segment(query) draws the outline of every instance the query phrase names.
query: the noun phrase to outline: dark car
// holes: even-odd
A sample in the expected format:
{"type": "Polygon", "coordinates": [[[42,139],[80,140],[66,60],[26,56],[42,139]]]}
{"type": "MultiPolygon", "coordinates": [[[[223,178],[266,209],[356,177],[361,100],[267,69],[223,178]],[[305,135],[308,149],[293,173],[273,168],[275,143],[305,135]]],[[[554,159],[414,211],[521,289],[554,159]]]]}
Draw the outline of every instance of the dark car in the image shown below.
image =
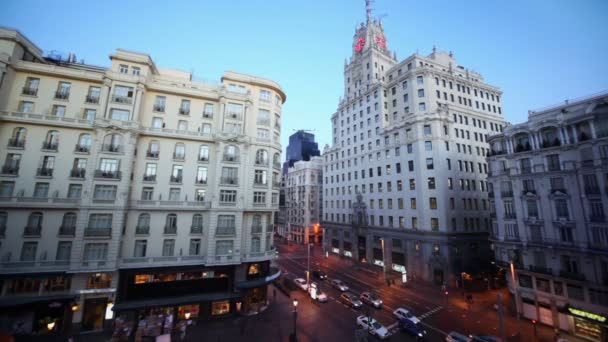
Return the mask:
{"type": "Polygon", "coordinates": [[[320,270],[313,270],[312,273],[313,277],[317,278],[315,279],[323,280],[327,279],[327,274],[326,274],[320,270]]]}
{"type": "Polygon", "coordinates": [[[401,319],[398,321],[398,325],[401,330],[410,335],[415,337],[417,339],[421,339],[425,337],[427,333],[421,326],[414,323],[411,320],[407,319],[401,319]]]}

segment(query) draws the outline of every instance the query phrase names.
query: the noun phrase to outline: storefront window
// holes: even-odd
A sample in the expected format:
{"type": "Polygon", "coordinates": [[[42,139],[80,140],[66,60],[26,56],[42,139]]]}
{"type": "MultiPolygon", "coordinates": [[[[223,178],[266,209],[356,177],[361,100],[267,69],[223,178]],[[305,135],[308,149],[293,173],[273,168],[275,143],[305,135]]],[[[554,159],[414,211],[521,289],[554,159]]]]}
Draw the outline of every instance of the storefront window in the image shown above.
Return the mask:
{"type": "Polygon", "coordinates": [[[224,301],[212,302],[212,310],[211,314],[215,316],[217,315],[221,315],[228,314],[230,311],[230,302],[227,300],[224,301]]]}
{"type": "Polygon", "coordinates": [[[135,275],[135,278],[134,283],[137,284],[141,284],[150,282],[150,278],[149,275],[145,274],[141,275],[135,275]]]}
{"type": "Polygon", "coordinates": [[[97,273],[89,276],[87,283],[87,289],[94,289],[107,288],[111,286],[111,274],[107,273],[97,273]]]}
{"type": "Polygon", "coordinates": [[[41,280],[34,278],[20,278],[18,279],[13,279],[9,284],[8,289],[8,293],[14,294],[19,293],[38,292],[40,288],[41,280]]]}
{"type": "Polygon", "coordinates": [[[193,305],[189,305],[179,306],[178,309],[178,317],[181,319],[194,319],[198,318],[199,314],[199,307],[198,303],[193,305]]]}
{"type": "Polygon", "coordinates": [[[161,273],[159,274],[154,274],[153,277],[153,282],[166,282],[175,281],[177,278],[177,274],[175,273],[161,273]]]}
{"type": "Polygon", "coordinates": [[[575,317],[574,319],[575,335],[583,336],[599,341],[601,340],[601,327],[599,324],[591,322],[581,318],[575,317]]]}
{"type": "Polygon", "coordinates": [[[260,265],[256,263],[254,264],[250,264],[248,270],[248,275],[258,275],[260,272],[260,265]]]}
{"type": "Polygon", "coordinates": [[[47,282],[46,285],[46,290],[51,292],[54,291],[67,291],[70,289],[71,281],[71,277],[57,276],[55,277],[50,277],[47,282]]]}

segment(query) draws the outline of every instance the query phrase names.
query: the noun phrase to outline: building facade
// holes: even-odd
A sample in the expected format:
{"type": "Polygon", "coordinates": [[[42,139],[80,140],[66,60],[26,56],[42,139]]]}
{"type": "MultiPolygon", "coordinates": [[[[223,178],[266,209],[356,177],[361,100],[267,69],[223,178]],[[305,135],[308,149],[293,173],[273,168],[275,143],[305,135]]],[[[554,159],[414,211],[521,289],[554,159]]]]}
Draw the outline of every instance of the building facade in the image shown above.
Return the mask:
{"type": "Polygon", "coordinates": [[[308,161],[299,161],[289,168],[287,173],[285,185],[286,201],[286,218],[288,229],[288,235],[290,240],[296,243],[307,244],[312,243],[317,244],[321,244],[323,240],[323,231],[320,225],[322,214],[322,170],[323,158],[319,157],[313,157],[308,161]]]}
{"type": "Polygon", "coordinates": [[[608,316],[608,224],[606,220],[608,181],[608,94],[605,93],[537,111],[531,111],[527,122],[509,127],[501,133],[490,137],[491,154],[488,158],[491,172],[489,177],[493,223],[492,238],[497,262],[508,270],[509,289],[514,306],[521,315],[596,341],[604,341],[608,338],[606,320],[608,316]]]}
{"type": "MultiPolygon", "coordinates": [[[[48,323],[55,323],[49,330],[66,333],[72,330],[98,330],[117,313],[125,323],[137,317],[163,312],[173,324],[185,316],[207,318],[243,311],[256,311],[265,305],[265,285],[280,273],[269,265],[273,257],[272,228],[273,216],[278,208],[278,181],[281,171],[280,157],[281,109],[286,97],[280,86],[271,80],[229,71],[225,72],[220,83],[196,82],[191,73],[157,67],[149,55],[118,49],[110,56],[111,64],[108,68],[77,63],[75,58],[45,57],[40,49],[17,31],[0,27],[0,158],[3,163],[0,178],[0,271],[1,277],[0,328],[10,331],[18,327],[24,333],[43,331],[48,323]]],[[[158,321],[144,332],[167,331],[164,323],[158,321]]]]}
{"type": "Polygon", "coordinates": [[[320,151],[316,142],[314,134],[303,130],[299,130],[289,137],[289,143],[286,149],[286,160],[283,166],[283,171],[285,175],[289,168],[293,167],[294,163],[301,160],[306,161],[310,160],[313,156],[320,156],[320,151]]]}
{"type": "Polygon", "coordinates": [[[323,226],[327,232],[326,247],[331,252],[361,262],[365,262],[439,284],[457,281],[463,272],[478,273],[490,266],[488,235],[490,225],[486,185],[487,169],[485,156],[489,148],[486,139],[489,134],[500,132],[505,125],[501,107],[502,91],[484,82],[482,75],[460,66],[452,54],[435,50],[428,57],[415,53],[399,63],[395,53],[390,52],[381,22],[372,20],[368,4],[367,21],[356,28],[352,45],[352,57],[344,64],[344,95],[340,100],[337,111],[331,116],[333,138],[331,146],[324,150],[324,209],[323,226]]]}

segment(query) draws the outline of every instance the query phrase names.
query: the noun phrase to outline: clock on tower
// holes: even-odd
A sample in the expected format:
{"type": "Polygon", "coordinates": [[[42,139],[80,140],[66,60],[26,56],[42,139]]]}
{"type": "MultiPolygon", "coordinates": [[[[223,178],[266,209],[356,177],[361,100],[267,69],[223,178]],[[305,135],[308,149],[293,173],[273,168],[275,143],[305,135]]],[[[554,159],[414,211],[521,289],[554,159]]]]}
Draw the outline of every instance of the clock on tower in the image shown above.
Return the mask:
{"type": "Polygon", "coordinates": [[[360,37],[357,41],[355,45],[355,50],[356,52],[360,52],[363,48],[365,46],[366,40],[364,37],[360,37]]]}
{"type": "Polygon", "coordinates": [[[381,34],[377,34],[375,37],[376,43],[378,46],[384,49],[386,49],[386,39],[381,34]]]}

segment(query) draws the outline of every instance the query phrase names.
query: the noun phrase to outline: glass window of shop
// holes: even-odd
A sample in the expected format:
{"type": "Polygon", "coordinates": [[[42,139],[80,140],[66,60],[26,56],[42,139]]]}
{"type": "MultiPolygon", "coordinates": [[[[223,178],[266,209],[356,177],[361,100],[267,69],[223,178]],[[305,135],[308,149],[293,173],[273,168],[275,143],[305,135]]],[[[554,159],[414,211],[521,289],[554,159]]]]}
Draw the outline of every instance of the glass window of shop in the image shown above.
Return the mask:
{"type": "Polygon", "coordinates": [[[230,302],[227,300],[222,301],[212,302],[211,309],[211,313],[213,316],[222,315],[228,314],[230,311],[230,302]]]}
{"type": "Polygon", "coordinates": [[[87,289],[94,289],[109,288],[111,285],[111,281],[112,277],[111,274],[107,273],[94,273],[96,274],[92,274],[88,277],[87,284],[87,289]]]}

